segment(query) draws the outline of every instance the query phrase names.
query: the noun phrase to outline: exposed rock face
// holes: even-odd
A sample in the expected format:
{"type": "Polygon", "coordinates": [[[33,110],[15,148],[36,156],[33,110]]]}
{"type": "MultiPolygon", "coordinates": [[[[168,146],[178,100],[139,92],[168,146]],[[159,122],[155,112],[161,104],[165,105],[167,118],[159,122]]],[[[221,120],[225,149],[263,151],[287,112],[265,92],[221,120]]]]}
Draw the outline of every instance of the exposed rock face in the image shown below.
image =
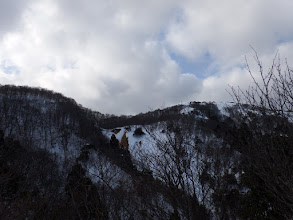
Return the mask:
{"type": "Polygon", "coordinates": [[[121,139],[120,143],[120,147],[125,149],[128,150],[129,146],[128,137],[126,135],[127,132],[125,131],[121,139]]]}

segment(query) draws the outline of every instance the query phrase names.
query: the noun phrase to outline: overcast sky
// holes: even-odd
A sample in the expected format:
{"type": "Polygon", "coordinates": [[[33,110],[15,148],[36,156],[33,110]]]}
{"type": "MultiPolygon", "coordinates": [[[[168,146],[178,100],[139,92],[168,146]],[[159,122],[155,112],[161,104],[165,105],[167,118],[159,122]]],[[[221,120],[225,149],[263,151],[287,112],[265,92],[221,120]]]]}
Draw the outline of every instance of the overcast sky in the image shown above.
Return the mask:
{"type": "Polygon", "coordinates": [[[266,68],[278,50],[282,59],[288,58],[289,66],[293,61],[293,0],[285,0],[152,0],[143,1],[137,0],[0,0],[0,84],[10,84],[42,87],[56,91],[73,98],[80,104],[103,113],[132,114],[191,101],[227,101],[231,99],[227,91],[228,85],[247,87],[251,83],[244,65],[246,55],[250,63],[254,61],[251,45],[257,50],[266,68]]]}

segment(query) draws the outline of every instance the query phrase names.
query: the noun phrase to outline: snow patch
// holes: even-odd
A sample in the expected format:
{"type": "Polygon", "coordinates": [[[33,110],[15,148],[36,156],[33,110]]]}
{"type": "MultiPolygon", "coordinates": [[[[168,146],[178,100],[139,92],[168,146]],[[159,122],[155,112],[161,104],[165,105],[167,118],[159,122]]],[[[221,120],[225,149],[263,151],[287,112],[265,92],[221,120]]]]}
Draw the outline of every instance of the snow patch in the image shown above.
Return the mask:
{"type": "Polygon", "coordinates": [[[194,109],[194,108],[187,106],[183,108],[180,112],[180,114],[188,114],[193,113],[194,109]]]}
{"type": "Polygon", "coordinates": [[[217,102],[219,103],[215,103],[217,107],[221,113],[222,115],[226,116],[230,116],[228,110],[227,112],[227,108],[231,107],[236,104],[232,102],[217,102]]]}

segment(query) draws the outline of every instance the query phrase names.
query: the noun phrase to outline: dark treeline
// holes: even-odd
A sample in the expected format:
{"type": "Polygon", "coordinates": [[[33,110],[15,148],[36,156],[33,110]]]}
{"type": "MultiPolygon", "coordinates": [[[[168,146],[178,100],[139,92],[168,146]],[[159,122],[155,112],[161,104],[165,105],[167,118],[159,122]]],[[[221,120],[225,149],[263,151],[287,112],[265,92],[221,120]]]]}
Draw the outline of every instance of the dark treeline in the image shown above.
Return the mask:
{"type": "MultiPolygon", "coordinates": [[[[177,120],[183,116],[179,113],[184,107],[184,105],[177,105],[175,106],[169,107],[161,110],[161,109],[150,111],[146,113],[141,113],[137,115],[133,116],[125,116],[105,115],[99,118],[99,124],[102,128],[109,129],[125,126],[136,125],[148,125],[153,124],[158,122],[162,122],[172,120],[177,120]]],[[[201,114],[202,116],[206,116],[210,118],[211,116],[215,117],[219,117],[219,111],[214,103],[198,102],[190,102],[189,106],[195,109],[194,111],[190,113],[197,114],[201,114]]]]}
{"type": "Polygon", "coordinates": [[[157,109],[159,110],[152,111],[145,113],[141,113],[137,115],[133,116],[123,116],[106,115],[105,118],[100,118],[99,123],[101,127],[106,129],[110,129],[118,127],[134,125],[138,124],[141,125],[147,125],[162,121],[165,121],[171,119],[176,119],[180,117],[179,113],[182,107],[183,106],[177,105],[179,106],[175,106],[167,108],[163,110],[157,109]]]}

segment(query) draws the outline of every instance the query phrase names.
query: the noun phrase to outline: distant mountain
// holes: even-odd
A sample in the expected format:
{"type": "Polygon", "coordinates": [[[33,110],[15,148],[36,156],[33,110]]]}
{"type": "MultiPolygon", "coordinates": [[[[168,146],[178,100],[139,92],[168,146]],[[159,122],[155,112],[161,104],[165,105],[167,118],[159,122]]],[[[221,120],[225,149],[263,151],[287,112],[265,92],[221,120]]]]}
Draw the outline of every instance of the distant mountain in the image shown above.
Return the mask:
{"type": "Polygon", "coordinates": [[[258,219],[283,218],[282,212],[286,207],[281,199],[291,204],[291,193],[283,194],[284,190],[290,191],[285,182],[274,182],[279,178],[273,178],[274,175],[281,178],[285,175],[291,175],[292,161],[288,155],[292,155],[291,138],[291,122],[270,114],[263,114],[256,108],[246,105],[239,106],[231,103],[191,102],[187,105],[180,105],[131,116],[123,116],[105,115],[83,107],[70,98],[66,98],[62,94],[40,88],[5,85],[0,87],[0,207],[1,219],[37,218],[70,219],[239,219],[253,218],[258,219]],[[281,187],[275,192],[270,192],[274,186],[281,187]],[[265,174],[269,171],[270,175],[259,175],[259,171],[265,174]]]}

